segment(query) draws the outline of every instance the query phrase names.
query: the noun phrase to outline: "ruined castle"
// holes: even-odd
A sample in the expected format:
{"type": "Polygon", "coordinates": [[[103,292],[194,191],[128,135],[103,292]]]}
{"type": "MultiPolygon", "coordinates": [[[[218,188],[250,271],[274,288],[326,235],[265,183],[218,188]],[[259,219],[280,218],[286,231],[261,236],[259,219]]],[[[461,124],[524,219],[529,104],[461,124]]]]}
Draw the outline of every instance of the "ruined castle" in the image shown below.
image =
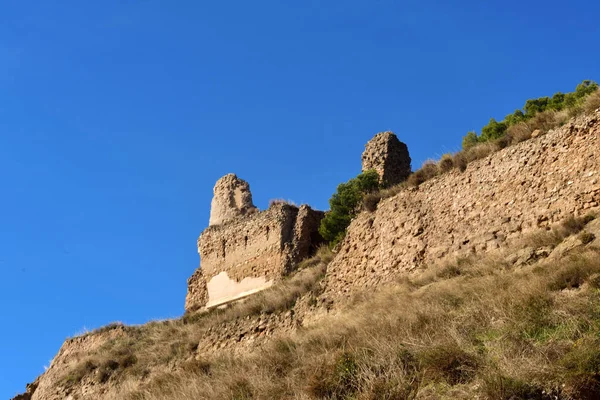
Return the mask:
{"type": "MultiPolygon", "coordinates": [[[[312,255],[323,240],[317,230],[325,212],[314,210],[305,204],[299,207],[283,202],[275,202],[266,210],[260,211],[254,206],[249,184],[232,173],[219,178],[215,186],[211,207],[209,226],[199,237],[197,243],[201,265],[189,279],[185,307],[187,312],[222,305],[268,288],[275,282],[294,270],[300,261],[312,255]]],[[[362,171],[376,170],[383,185],[393,185],[405,180],[411,172],[411,161],[407,146],[391,132],[381,132],[366,144],[362,159],[362,171]]]]}
{"type": "MultiPolygon", "coordinates": [[[[276,335],[320,323],[324,304],[342,304],[345,297],[364,290],[372,290],[404,276],[411,271],[466,254],[493,252],[530,232],[548,229],[571,217],[600,211],[600,109],[593,114],[576,118],[563,126],[469,163],[465,170],[455,169],[435,177],[417,187],[406,187],[380,202],[374,211],[361,213],[353,220],[326,271],[317,300],[309,292],[288,308],[273,313],[249,315],[206,326],[202,321],[194,326],[200,340],[192,345],[194,358],[229,349],[255,349],[276,335]]],[[[261,212],[254,206],[249,184],[231,174],[220,179],[215,186],[209,226],[197,240],[202,265],[188,281],[186,310],[191,311],[227,303],[269,287],[295,269],[299,261],[313,253],[320,242],[317,229],[324,213],[305,207],[278,203],[261,212]]],[[[143,388],[144,382],[120,377],[124,383],[98,383],[99,368],[90,370],[71,386],[65,379],[76,365],[85,366],[90,354],[103,351],[105,345],[119,339],[125,344],[139,341],[139,330],[118,325],[67,340],[42,376],[27,387],[27,393],[14,398],[21,400],[101,399],[116,391],[118,399],[125,385],[143,388]]],[[[402,181],[411,167],[408,151],[392,133],[381,133],[368,143],[362,158],[364,170],[376,169],[383,184],[402,181]],[[402,161],[388,163],[395,156],[402,161]]],[[[551,257],[565,250],[558,248],[526,249],[537,257],[551,257]]],[[[600,246],[600,224],[596,223],[595,240],[586,246],[600,246]]],[[[145,366],[156,376],[161,373],[161,364],[145,366]]],[[[172,322],[166,321],[164,328],[169,335],[172,322]]],[[[585,246],[578,239],[574,246],[585,246]]]]}
{"type": "Polygon", "coordinates": [[[209,226],[200,236],[197,242],[201,265],[188,281],[188,291],[185,307],[186,311],[194,311],[204,307],[218,306],[249,295],[270,287],[273,283],[293,271],[298,262],[313,254],[322,241],[318,231],[319,224],[324,215],[323,211],[315,211],[305,204],[299,207],[283,202],[274,202],[267,210],[259,211],[253,204],[249,184],[232,173],[218,180],[214,188],[214,196],[212,201],[209,226]]]}

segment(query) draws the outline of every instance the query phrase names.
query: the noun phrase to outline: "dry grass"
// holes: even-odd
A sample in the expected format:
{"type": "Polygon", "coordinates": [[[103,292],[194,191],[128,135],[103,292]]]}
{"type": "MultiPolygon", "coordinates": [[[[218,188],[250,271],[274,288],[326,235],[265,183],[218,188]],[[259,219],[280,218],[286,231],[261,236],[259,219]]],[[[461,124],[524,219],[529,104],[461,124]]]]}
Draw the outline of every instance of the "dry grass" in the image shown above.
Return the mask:
{"type": "Polygon", "coordinates": [[[545,111],[537,114],[530,120],[526,122],[532,132],[537,129],[543,132],[547,132],[552,129],[556,128],[566,123],[570,116],[569,111],[545,111]]]}
{"type": "Polygon", "coordinates": [[[423,164],[421,168],[409,176],[407,180],[408,185],[415,187],[417,187],[422,183],[426,181],[431,179],[439,174],[439,170],[438,166],[435,161],[429,160],[423,164]]]}
{"type": "Polygon", "coordinates": [[[510,126],[507,131],[507,136],[509,136],[512,143],[519,143],[526,140],[530,139],[533,131],[531,127],[526,123],[523,122],[510,126]]]}
{"type": "Polygon", "coordinates": [[[598,90],[587,97],[583,107],[585,113],[591,113],[599,109],[600,109],[600,90],[598,90]]]}
{"type": "Polygon", "coordinates": [[[295,207],[299,207],[298,206],[295,202],[281,198],[275,198],[277,199],[273,199],[269,200],[269,208],[270,208],[277,205],[290,205],[295,207]]]}
{"type": "Polygon", "coordinates": [[[444,154],[438,163],[438,166],[440,173],[445,173],[451,170],[455,167],[454,162],[454,158],[452,154],[444,154]]]}
{"type": "Polygon", "coordinates": [[[364,209],[371,211],[375,210],[380,200],[393,196],[406,187],[416,187],[438,175],[450,172],[454,169],[464,172],[469,163],[482,159],[502,149],[530,139],[533,132],[538,129],[544,133],[563,125],[571,118],[583,113],[592,113],[600,107],[600,90],[586,97],[585,103],[580,107],[575,107],[569,110],[540,112],[532,119],[509,127],[505,136],[497,140],[476,144],[453,154],[444,154],[439,162],[429,160],[424,163],[422,168],[412,173],[406,181],[396,186],[371,194],[365,205],[364,209]]]}
{"type": "MultiPolygon", "coordinates": [[[[600,397],[600,282],[600,250],[589,248],[559,260],[550,259],[531,266],[512,268],[499,253],[481,258],[463,258],[413,274],[377,292],[367,291],[358,294],[346,307],[322,320],[317,324],[293,334],[276,338],[260,351],[234,356],[226,352],[201,360],[188,359],[193,350],[180,349],[182,329],[190,328],[190,335],[209,320],[199,320],[192,324],[170,323],[146,328],[144,336],[139,336],[128,347],[136,349],[137,365],[165,365],[164,349],[176,349],[181,352],[176,358],[189,360],[153,374],[138,388],[125,383],[112,399],[139,400],[178,399],[429,399],[437,398],[528,399],[595,399],[600,397]]],[[[576,231],[579,226],[577,221],[565,224],[563,233],[576,231]]],[[[133,366],[126,368],[112,364],[107,367],[130,373],[133,366]]],[[[80,364],[85,374],[90,365],[80,364]]],[[[254,312],[252,307],[243,312],[254,312]]]]}
{"type": "MultiPolygon", "coordinates": [[[[75,363],[61,379],[63,386],[67,388],[75,386],[84,380],[95,384],[128,380],[141,381],[153,370],[170,370],[176,365],[187,373],[205,372],[211,368],[204,362],[199,366],[189,359],[195,354],[198,344],[212,329],[216,329],[226,323],[255,315],[266,315],[290,310],[302,295],[318,297],[321,289],[318,283],[324,276],[327,264],[331,261],[333,255],[327,247],[321,247],[313,258],[306,260],[299,264],[297,273],[274,286],[237,303],[233,303],[223,308],[216,308],[209,311],[189,314],[178,320],[155,321],[139,326],[124,326],[118,323],[90,332],[85,335],[99,334],[114,329],[121,329],[125,331],[125,335],[107,342],[96,351],[75,363]]],[[[161,374],[159,379],[167,379],[166,374],[161,374]]],[[[183,379],[180,375],[177,379],[183,379]]]]}

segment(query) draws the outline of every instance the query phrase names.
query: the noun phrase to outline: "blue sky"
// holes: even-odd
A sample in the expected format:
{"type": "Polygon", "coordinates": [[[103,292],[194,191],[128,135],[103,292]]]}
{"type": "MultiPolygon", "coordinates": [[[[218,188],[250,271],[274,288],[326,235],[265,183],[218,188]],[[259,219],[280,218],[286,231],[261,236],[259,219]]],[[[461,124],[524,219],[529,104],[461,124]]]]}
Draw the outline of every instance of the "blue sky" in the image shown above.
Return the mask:
{"type": "Polygon", "coordinates": [[[502,118],[530,98],[570,90],[583,79],[598,79],[600,31],[594,16],[600,12],[600,4],[591,0],[555,1],[432,1],[350,0],[260,1],[114,1],[92,2],[3,1],[0,7],[0,372],[0,398],[10,398],[43,371],[66,337],[115,321],[135,323],[182,315],[187,280],[199,263],[194,241],[207,224],[214,181],[231,171],[250,182],[256,205],[265,209],[270,198],[283,198],[325,209],[335,186],[360,172],[360,158],[365,142],[378,131],[393,130],[409,147],[416,168],[425,160],[459,149],[461,138],[468,130],[479,129],[492,117],[502,118]]]}

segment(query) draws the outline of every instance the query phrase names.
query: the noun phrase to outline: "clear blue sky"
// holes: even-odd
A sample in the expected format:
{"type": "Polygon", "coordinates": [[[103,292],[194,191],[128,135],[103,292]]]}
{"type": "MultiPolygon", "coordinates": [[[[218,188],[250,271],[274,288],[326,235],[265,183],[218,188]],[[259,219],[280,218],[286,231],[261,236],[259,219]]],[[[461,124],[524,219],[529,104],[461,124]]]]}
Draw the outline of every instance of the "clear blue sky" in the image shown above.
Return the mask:
{"type": "Polygon", "coordinates": [[[250,182],[256,205],[265,209],[270,198],[284,198],[324,209],[335,186],[360,172],[360,155],[367,140],[380,130],[394,130],[409,146],[415,168],[428,158],[459,149],[461,138],[468,130],[479,129],[493,116],[499,119],[521,106],[526,98],[571,90],[583,79],[598,79],[600,33],[597,21],[600,5],[597,1],[459,1],[324,0],[284,1],[118,1],[87,2],[73,1],[2,1],[0,14],[0,398],[10,398],[43,371],[66,337],[115,321],[135,323],[182,315],[187,280],[199,263],[194,241],[207,224],[214,181],[232,171],[250,182]]]}

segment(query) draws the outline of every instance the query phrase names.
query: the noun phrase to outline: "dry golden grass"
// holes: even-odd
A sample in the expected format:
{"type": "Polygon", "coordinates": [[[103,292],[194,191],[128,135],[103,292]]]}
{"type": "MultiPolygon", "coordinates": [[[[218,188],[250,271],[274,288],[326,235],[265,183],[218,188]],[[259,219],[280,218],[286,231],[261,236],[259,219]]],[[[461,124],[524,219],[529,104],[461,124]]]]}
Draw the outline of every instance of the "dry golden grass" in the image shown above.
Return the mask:
{"type": "Polygon", "coordinates": [[[438,175],[440,171],[436,162],[431,160],[428,160],[423,164],[421,168],[409,176],[407,180],[408,185],[416,187],[422,183],[433,178],[438,175]]]}
{"type": "Polygon", "coordinates": [[[412,173],[406,181],[398,185],[370,194],[363,207],[371,212],[376,210],[377,205],[380,200],[390,197],[407,187],[416,187],[438,175],[450,172],[454,169],[464,172],[469,163],[486,157],[502,149],[530,139],[532,132],[538,129],[545,133],[552,129],[555,129],[565,124],[569,118],[585,113],[591,113],[600,107],[600,90],[587,97],[583,106],[573,108],[568,110],[539,112],[533,119],[509,127],[505,136],[496,140],[475,144],[456,153],[443,155],[439,162],[429,160],[424,163],[422,168],[412,173]]]}
{"type": "Polygon", "coordinates": [[[519,143],[526,140],[530,139],[533,131],[527,123],[522,122],[517,124],[510,126],[507,131],[507,135],[510,137],[511,143],[519,143]]]}
{"type": "Polygon", "coordinates": [[[295,207],[299,207],[298,206],[295,202],[281,198],[275,198],[277,199],[273,199],[269,200],[269,208],[278,205],[290,205],[295,207]]]}
{"type": "MultiPolygon", "coordinates": [[[[507,254],[541,239],[525,240],[509,249],[480,258],[462,258],[412,274],[376,292],[371,290],[357,293],[346,306],[311,326],[273,340],[260,351],[235,356],[227,352],[194,360],[193,349],[180,348],[182,331],[189,328],[189,336],[207,322],[201,319],[190,324],[166,323],[146,327],[129,347],[142,365],[173,365],[150,375],[140,386],[125,382],[118,393],[107,399],[143,400],[174,399],[434,399],[551,399],[597,399],[600,395],[600,272],[600,249],[588,248],[561,259],[550,258],[530,266],[513,267],[504,259],[507,254]],[[166,352],[177,350],[173,358],[188,361],[168,364],[166,352]]],[[[585,220],[569,221],[553,233],[543,232],[541,242],[557,244],[566,234],[577,234],[585,220]]],[[[133,375],[134,364],[123,368],[118,360],[122,380],[133,375]]],[[[235,312],[238,317],[256,309],[235,312]]],[[[315,267],[307,263],[305,273],[315,267]]]]}
{"type": "Polygon", "coordinates": [[[598,90],[587,97],[583,107],[585,113],[591,113],[598,109],[600,109],[600,90],[598,90]]]}
{"type": "Polygon", "coordinates": [[[451,170],[455,167],[453,155],[448,153],[443,155],[438,163],[438,166],[440,173],[445,173],[451,170]]]}
{"type": "Polygon", "coordinates": [[[62,378],[62,384],[66,387],[72,387],[81,382],[84,378],[96,384],[126,380],[142,380],[152,370],[168,370],[176,364],[185,369],[186,364],[180,364],[193,355],[203,337],[212,329],[216,329],[223,324],[238,319],[260,314],[268,315],[290,309],[301,296],[306,295],[317,296],[320,292],[319,282],[324,276],[327,264],[331,261],[333,255],[327,247],[321,247],[314,257],[299,264],[297,273],[270,288],[239,302],[231,304],[223,308],[214,308],[207,312],[197,312],[176,320],[155,321],[139,326],[124,326],[120,324],[113,324],[85,334],[90,335],[102,333],[112,329],[123,329],[125,333],[124,337],[108,341],[96,351],[75,363],[62,378]]]}

